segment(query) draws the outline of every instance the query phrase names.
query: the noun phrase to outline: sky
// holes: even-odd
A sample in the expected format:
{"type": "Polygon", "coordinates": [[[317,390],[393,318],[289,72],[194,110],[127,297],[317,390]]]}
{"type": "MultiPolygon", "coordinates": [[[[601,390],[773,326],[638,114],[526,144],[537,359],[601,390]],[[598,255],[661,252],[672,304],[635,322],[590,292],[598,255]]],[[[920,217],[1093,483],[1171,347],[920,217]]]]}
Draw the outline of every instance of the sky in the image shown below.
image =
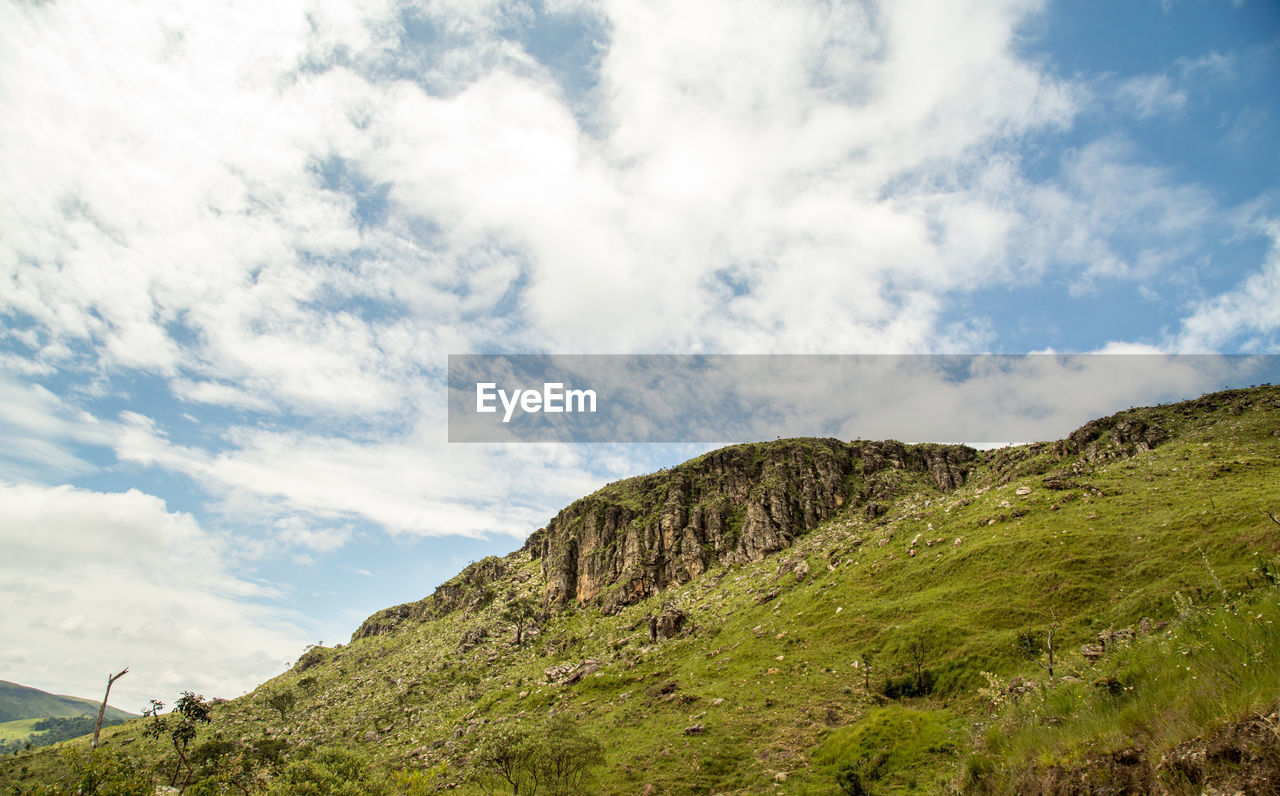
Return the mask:
{"type": "Polygon", "coordinates": [[[423,597],[473,559],[510,552],[568,502],[616,478],[666,467],[707,449],[707,444],[449,444],[446,423],[446,367],[449,354],[1280,353],[1280,6],[1270,0],[1133,2],[978,0],[616,2],[468,0],[290,0],[207,3],[0,0],[0,624],[0,679],[95,698],[109,674],[130,666],[111,702],[130,711],[188,690],[229,699],[281,672],[311,643],[342,643],[370,612],[423,597]]]}

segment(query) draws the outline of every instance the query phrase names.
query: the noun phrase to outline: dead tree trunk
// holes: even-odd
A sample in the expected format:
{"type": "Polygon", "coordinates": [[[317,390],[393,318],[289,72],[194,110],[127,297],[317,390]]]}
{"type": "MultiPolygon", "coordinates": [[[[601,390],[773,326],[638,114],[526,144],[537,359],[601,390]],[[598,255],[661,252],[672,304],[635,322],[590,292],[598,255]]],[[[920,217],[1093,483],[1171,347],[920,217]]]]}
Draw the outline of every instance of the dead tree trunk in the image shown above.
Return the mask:
{"type": "Polygon", "coordinates": [[[114,682],[129,672],[128,667],[117,674],[108,676],[108,682],[105,694],[98,713],[91,745],[91,750],[96,749],[99,744],[99,735],[108,701],[110,690],[114,682]]]}

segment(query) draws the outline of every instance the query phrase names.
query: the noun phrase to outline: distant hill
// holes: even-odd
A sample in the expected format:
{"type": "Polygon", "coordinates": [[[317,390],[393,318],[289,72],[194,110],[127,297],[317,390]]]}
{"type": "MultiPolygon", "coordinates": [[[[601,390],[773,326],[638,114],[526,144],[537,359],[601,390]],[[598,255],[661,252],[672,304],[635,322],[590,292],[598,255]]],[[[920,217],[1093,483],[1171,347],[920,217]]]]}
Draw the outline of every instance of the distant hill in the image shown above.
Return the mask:
{"type": "MultiPolygon", "coordinates": [[[[95,700],[52,694],[30,687],[7,681],[0,680],[0,723],[27,719],[50,718],[69,718],[79,716],[96,716],[100,702],[95,700]]],[[[106,718],[127,719],[137,715],[109,706],[106,712],[106,718]]]]}

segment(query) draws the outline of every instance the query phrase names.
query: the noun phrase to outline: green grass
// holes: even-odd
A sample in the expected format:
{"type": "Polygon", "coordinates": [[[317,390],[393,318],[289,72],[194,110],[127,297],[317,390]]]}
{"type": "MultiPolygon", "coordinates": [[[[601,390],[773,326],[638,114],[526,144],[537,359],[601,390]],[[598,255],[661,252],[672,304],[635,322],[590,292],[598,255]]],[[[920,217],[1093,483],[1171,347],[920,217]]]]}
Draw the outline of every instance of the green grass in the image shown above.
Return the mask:
{"type": "Polygon", "coordinates": [[[33,725],[40,721],[40,718],[30,718],[0,723],[0,742],[18,740],[22,740],[28,737],[34,732],[33,725]]]}
{"type": "MultiPolygon", "coordinates": [[[[923,477],[899,473],[889,512],[871,521],[852,504],[775,556],[750,564],[713,564],[703,576],[607,616],[589,605],[558,612],[517,650],[499,616],[508,592],[542,597],[541,565],[522,551],[507,557],[507,574],[489,586],[495,600],[310,654],[316,665],[284,673],[246,696],[215,708],[213,724],[201,733],[250,748],[266,737],[285,740],[299,757],[321,746],[358,749],[375,771],[396,772],[419,793],[455,784],[450,793],[480,793],[466,762],[496,725],[568,714],[606,746],[598,789],[604,794],[635,794],[651,783],[662,793],[846,793],[840,775],[851,766],[874,792],[944,792],[971,777],[996,790],[1043,761],[1082,759],[1083,751],[1149,737],[1173,744],[1265,702],[1266,661],[1274,661],[1272,626],[1241,612],[1223,632],[1249,646],[1260,662],[1216,656],[1224,646],[1213,630],[1226,601],[1244,607],[1262,581],[1258,563],[1280,555],[1280,530],[1261,511],[1278,511],[1275,484],[1280,483],[1280,389],[1205,398],[1201,405],[1141,410],[1175,435],[1152,452],[1088,463],[1045,444],[989,452],[964,487],[944,494],[923,477]],[[1045,680],[1045,673],[1015,647],[1020,631],[1043,632],[1056,623],[1057,673],[1079,676],[1081,683],[1051,689],[1039,710],[1063,717],[1054,727],[1032,724],[1030,704],[991,720],[984,674],[1045,680]],[[1178,620],[1180,629],[1089,665],[1078,651],[1102,630],[1135,626],[1141,618],[1178,620]],[[1194,642],[1185,659],[1224,673],[1202,704],[1179,703],[1190,690],[1160,663],[1194,642]],[[879,694],[884,680],[908,672],[915,639],[937,686],[930,696],[891,702],[879,694]],[[688,612],[696,631],[657,645],[648,641],[646,618],[669,600],[688,612]],[[571,686],[548,684],[544,669],[589,658],[602,662],[599,673],[571,686]],[[1097,703],[1092,680],[1109,675],[1142,688],[1114,705],[1097,703]],[[293,689],[299,702],[283,721],[266,699],[280,689],[293,689]],[[1197,641],[1175,592],[1206,608],[1197,641]],[[809,578],[778,577],[780,563],[801,556],[809,563],[809,578]],[[1002,741],[975,723],[1024,721],[1002,741]],[[464,633],[482,625],[490,636],[468,651],[458,648],[464,633]],[[1044,477],[1064,470],[1074,486],[1051,490],[1044,477]],[[869,693],[858,660],[875,649],[869,693]],[[885,738],[902,739],[886,752],[885,738]]],[[[134,725],[106,730],[107,746],[160,762],[172,753],[134,725]]],[[[53,777],[63,764],[46,752],[0,766],[0,786],[53,777]]],[[[623,505],[642,508],[662,479],[651,475],[605,487],[623,505]]]]}
{"type": "Polygon", "coordinates": [[[971,784],[986,792],[1014,792],[1030,760],[1040,767],[1077,765],[1093,754],[1139,746],[1151,761],[1215,728],[1275,709],[1280,698],[1276,685],[1280,680],[1280,589],[1270,586],[1236,597],[1230,602],[1209,610],[1182,603],[1179,619],[1166,631],[1141,640],[1100,661],[1084,678],[1072,678],[1051,688],[1010,699],[980,733],[967,766],[971,784]]]}

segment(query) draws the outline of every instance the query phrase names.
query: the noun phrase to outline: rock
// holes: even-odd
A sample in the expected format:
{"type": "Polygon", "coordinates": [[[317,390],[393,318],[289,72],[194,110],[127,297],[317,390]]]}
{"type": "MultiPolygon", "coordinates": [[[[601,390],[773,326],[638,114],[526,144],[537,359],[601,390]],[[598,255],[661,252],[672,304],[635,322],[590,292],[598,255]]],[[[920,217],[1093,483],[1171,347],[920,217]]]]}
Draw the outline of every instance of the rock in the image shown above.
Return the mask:
{"type": "Polygon", "coordinates": [[[801,559],[797,565],[793,568],[793,576],[797,582],[803,582],[811,572],[809,564],[805,560],[801,559]]]}
{"type": "Polygon", "coordinates": [[[651,783],[647,783],[643,789],[642,796],[654,796],[657,792],[657,788],[651,783]]]}
{"type": "Polygon", "coordinates": [[[523,549],[540,563],[546,584],[545,605],[556,606],[573,602],[598,604],[605,611],[636,602],[668,587],[688,582],[719,562],[740,563],[759,561],[770,553],[789,547],[796,537],[811,530],[849,502],[862,507],[868,516],[880,516],[895,497],[901,471],[925,474],[946,491],[961,485],[978,459],[976,451],[965,446],[905,445],[895,442],[842,442],[832,439],[809,439],[727,447],[666,471],[615,483],[570,505],[530,537],[523,549]]]}
{"type": "Polygon", "coordinates": [[[773,780],[778,783],[785,783],[788,778],[788,774],[785,772],[778,772],[774,775],[773,780]]]}
{"type": "Polygon", "coordinates": [[[595,674],[601,669],[601,663],[594,659],[587,659],[577,664],[567,663],[545,668],[544,673],[549,683],[560,685],[573,685],[585,677],[595,674]]]}
{"type": "Polygon", "coordinates": [[[1021,486],[1016,489],[1015,492],[1016,495],[1023,496],[1030,494],[1032,492],[1032,488],[1029,486],[1021,486]]]}
{"type": "Polygon", "coordinates": [[[710,703],[714,706],[719,706],[725,702],[725,698],[716,698],[710,703]]]}
{"type": "Polygon", "coordinates": [[[463,652],[468,651],[484,640],[489,637],[489,629],[483,626],[478,626],[468,629],[462,636],[458,649],[463,652]]]}
{"type": "Polygon", "coordinates": [[[1137,631],[1138,635],[1143,636],[1150,635],[1153,631],[1153,623],[1150,617],[1143,617],[1139,622],[1137,631]]]}
{"type": "Polygon", "coordinates": [[[687,623],[688,615],[673,603],[664,601],[661,614],[655,616],[651,616],[649,620],[649,631],[650,641],[663,641],[680,636],[688,631],[687,623]]]}
{"type": "Polygon", "coordinates": [[[704,733],[706,729],[705,725],[703,723],[699,722],[684,729],[684,735],[696,735],[704,733]]]}
{"type": "Polygon", "coordinates": [[[963,541],[962,538],[957,537],[954,541],[953,545],[956,547],[962,546],[961,545],[963,541]]]}
{"type": "Polygon", "coordinates": [[[764,604],[778,597],[780,592],[776,587],[758,597],[756,601],[759,604],[764,604]]]}
{"type": "Polygon", "coordinates": [[[1097,644],[1086,644],[1081,646],[1080,650],[1081,654],[1087,661],[1092,662],[1096,661],[1102,657],[1105,651],[1104,646],[1097,644]]]}

